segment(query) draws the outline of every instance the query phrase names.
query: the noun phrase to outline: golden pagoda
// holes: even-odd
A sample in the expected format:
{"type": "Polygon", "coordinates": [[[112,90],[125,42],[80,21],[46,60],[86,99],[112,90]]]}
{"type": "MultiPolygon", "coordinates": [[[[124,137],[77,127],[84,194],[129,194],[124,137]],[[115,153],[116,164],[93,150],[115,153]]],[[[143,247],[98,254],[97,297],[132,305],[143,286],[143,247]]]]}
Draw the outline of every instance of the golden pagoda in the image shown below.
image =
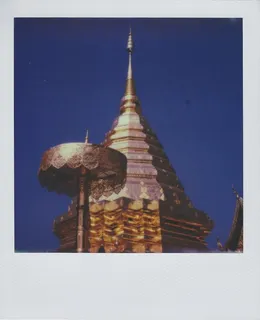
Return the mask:
{"type": "MultiPolygon", "coordinates": [[[[103,196],[96,200],[89,198],[90,208],[90,216],[87,234],[89,245],[89,252],[112,252],[151,253],[193,251],[207,251],[207,245],[205,239],[213,228],[213,221],[202,211],[195,208],[187,195],[159,141],[155,133],[143,116],[140,102],[136,94],[132,68],[132,56],[134,47],[131,30],[130,31],[127,44],[128,57],[129,58],[125,92],[120,105],[120,113],[114,122],[111,129],[106,135],[103,145],[119,151],[127,156],[127,172],[126,183],[122,190],[107,197],[103,196]]],[[[66,252],[75,251],[76,243],[76,201],[73,199],[68,211],[54,220],[54,232],[60,240],[60,246],[59,251],[66,252]]]]}

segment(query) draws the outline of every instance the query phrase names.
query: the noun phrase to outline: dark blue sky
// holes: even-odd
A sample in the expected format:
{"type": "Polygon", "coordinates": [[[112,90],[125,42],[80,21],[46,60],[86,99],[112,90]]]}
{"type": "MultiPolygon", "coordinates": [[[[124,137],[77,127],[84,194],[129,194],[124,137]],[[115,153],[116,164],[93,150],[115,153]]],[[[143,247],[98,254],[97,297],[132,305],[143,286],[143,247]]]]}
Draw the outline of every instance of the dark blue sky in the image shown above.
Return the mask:
{"type": "Polygon", "coordinates": [[[235,206],[235,199],[231,189],[233,183],[239,193],[243,195],[243,153],[242,68],[242,20],[238,19],[15,19],[14,37],[15,41],[14,54],[15,78],[14,86],[15,108],[15,250],[28,251],[55,250],[58,246],[58,241],[52,233],[52,223],[54,218],[66,211],[69,201],[67,197],[49,193],[40,187],[37,178],[37,172],[43,152],[50,147],[64,142],[83,141],[88,128],[91,142],[100,143],[119,112],[119,104],[124,91],[127,68],[127,54],[125,50],[130,23],[135,44],[133,68],[137,91],[144,114],[160,140],[187,193],[196,207],[207,212],[215,222],[215,227],[208,239],[209,246],[214,249],[218,235],[224,243],[230,230],[235,206]]]}

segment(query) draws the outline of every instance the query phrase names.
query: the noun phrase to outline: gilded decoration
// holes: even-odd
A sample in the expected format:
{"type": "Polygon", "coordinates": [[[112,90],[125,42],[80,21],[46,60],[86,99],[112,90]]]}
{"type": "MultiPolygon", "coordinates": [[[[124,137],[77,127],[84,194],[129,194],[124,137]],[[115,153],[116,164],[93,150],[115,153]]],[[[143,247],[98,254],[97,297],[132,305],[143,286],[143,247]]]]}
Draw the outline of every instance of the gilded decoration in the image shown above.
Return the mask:
{"type": "MultiPolygon", "coordinates": [[[[118,174],[118,181],[114,180],[110,183],[114,186],[110,188],[105,187],[102,181],[103,177],[97,176],[91,185],[92,192],[89,198],[90,206],[90,222],[88,236],[90,252],[97,252],[101,249],[105,252],[130,252],[134,253],[155,252],[172,252],[173,248],[179,247],[186,248],[206,249],[205,238],[213,228],[213,221],[203,212],[193,207],[192,203],[185,193],[184,189],[157,136],[142,113],[141,105],[136,93],[132,67],[133,43],[132,33],[130,32],[127,43],[128,59],[128,66],[125,91],[120,103],[120,113],[113,123],[111,129],[106,135],[102,146],[116,150],[125,155],[127,160],[126,177],[123,188],[121,188],[122,175],[118,174]]],[[[60,225],[58,221],[55,225],[56,234],[59,234],[60,225]]],[[[110,169],[114,166],[112,157],[108,165],[110,169]]],[[[66,247],[67,239],[60,245],[66,247]]],[[[68,247],[72,246],[71,242],[67,242],[68,247]]]]}
{"type": "MultiPolygon", "coordinates": [[[[88,143],[88,136],[85,143],[72,143],[62,144],[52,148],[44,153],[38,174],[39,180],[42,186],[47,188],[50,191],[54,191],[71,196],[78,196],[78,204],[76,208],[77,212],[76,249],[77,253],[89,252],[92,247],[88,233],[90,230],[95,236],[96,231],[91,229],[91,220],[97,222],[99,219],[94,219],[89,213],[89,195],[91,194],[92,198],[97,199],[104,195],[111,195],[113,192],[118,193],[122,187],[125,179],[127,160],[124,155],[112,149],[88,143]]],[[[64,238],[66,228],[62,227],[59,233],[64,238]]],[[[104,235],[99,233],[99,238],[104,235]]],[[[62,222],[65,217],[61,217],[62,222]]]]}
{"type": "Polygon", "coordinates": [[[51,191],[55,189],[58,193],[65,193],[72,197],[76,196],[78,191],[77,178],[81,173],[82,167],[85,169],[88,176],[90,193],[93,199],[98,199],[103,195],[108,196],[114,193],[118,194],[122,188],[125,178],[126,159],[122,154],[112,149],[92,144],[78,143],[66,143],[54,147],[48,150],[44,153],[38,174],[41,185],[46,187],[51,191]]]}

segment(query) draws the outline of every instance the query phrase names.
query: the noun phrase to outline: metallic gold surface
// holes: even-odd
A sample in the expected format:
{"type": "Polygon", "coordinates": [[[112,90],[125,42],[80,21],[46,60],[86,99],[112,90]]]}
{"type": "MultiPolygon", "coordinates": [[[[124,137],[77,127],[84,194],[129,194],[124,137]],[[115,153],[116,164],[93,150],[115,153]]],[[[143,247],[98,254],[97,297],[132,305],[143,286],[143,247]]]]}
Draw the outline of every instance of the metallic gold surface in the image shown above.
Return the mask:
{"type": "MultiPolygon", "coordinates": [[[[120,190],[100,193],[96,198],[92,194],[89,198],[90,204],[90,222],[88,235],[90,248],[89,252],[98,252],[101,248],[106,252],[131,252],[135,253],[152,252],[171,252],[174,247],[206,249],[205,238],[213,227],[213,221],[202,211],[195,208],[190,199],[185,195],[184,189],[157,136],[143,116],[139,99],[136,94],[133,76],[132,64],[133,42],[131,30],[126,44],[129,57],[125,92],[120,104],[120,114],[115,120],[102,145],[121,152],[127,157],[126,179],[124,187],[120,190]]],[[[62,239],[62,225],[69,221],[73,226],[73,216],[70,220],[58,221],[55,225],[55,232],[62,240],[62,249],[72,246],[70,236],[62,239]]]]}
{"type": "Polygon", "coordinates": [[[89,240],[90,244],[90,252],[97,252],[102,245],[106,252],[125,252],[127,251],[139,253],[148,251],[151,252],[162,252],[161,236],[160,227],[159,206],[154,203],[149,205],[149,201],[144,200],[130,201],[126,198],[122,198],[114,201],[106,201],[98,204],[92,203],[90,206],[90,236],[89,240]]]}
{"type": "Polygon", "coordinates": [[[183,244],[186,240],[189,242],[194,240],[194,246],[203,246],[203,239],[196,239],[197,231],[193,230],[186,231],[194,235],[188,240],[187,236],[182,234],[182,226],[185,231],[185,225],[191,221],[201,227],[205,226],[205,230],[201,229],[197,232],[205,237],[213,227],[212,221],[202,212],[194,208],[192,203],[184,192],[184,189],[161,144],[145,118],[143,116],[141,110],[140,103],[136,95],[134,84],[132,68],[132,49],[133,43],[131,31],[130,31],[128,42],[129,61],[125,94],[121,101],[120,114],[114,122],[111,129],[108,133],[103,144],[121,152],[126,155],[128,160],[127,167],[127,174],[125,186],[118,194],[114,193],[107,197],[102,197],[102,200],[114,202],[122,198],[128,198],[132,201],[129,205],[127,210],[122,210],[124,226],[124,238],[128,238],[128,243],[132,243],[141,239],[146,244],[145,248],[140,245],[125,249],[135,251],[162,252],[162,242],[163,240],[161,228],[165,224],[163,231],[164,237],[172,237],[173,229],[177,237],[181,238],[183,235],[183,244]],[[148,208],[138,208],[139,215],[135,214],[131,209],[132,204],[138,206],[136,201],[145,200],[149,202],[148,208]],[[175,217],[176,221],[176,225],[168,224],[167,218],[175,217]],[[160,208],[159,204],[161,201],[165,202],[165,208],[160,208]],[[133,215],[131,223],[129,221],[130,215],[133,215]],[[160,217],[164,216],[163,220],[160,217]]]}
{"type": "Polygon", "coordinates": [[[43,156],[38,174],[39,180],[42,186],[47,188],[48,190],[66,194],[72,197],[78,194],[77,178],[81,173],[83,169],[88,175],[88,179],[90,182],[90,193],[93,199],[98,199],[103,195],[108,196],[114,193],[119,193],[124,183],[126,167],[127,162],[125,156],[113,149],[96,145],[87,143],[65,143],[52,148],[45,152],[43,156]]]}
{"type": "Polygon", "coordinates": [[[129,59],[128,64],[128,68],[126,84],[125,94],[122,100],[122,104],[121,109],[123,111],[128,111],[132,109],[137,111],[140,112],[140,107],[138,104],[138,99],[136,95],[135,85],[134,83],[132,67],[132,63],[133,43],[131,28],[128,36],[127,49],[129,55],[128,58],[129,59]]]}
{"type": "MultiPolygon", "coordinates": [[[[84,143],[72,143],[59,145],[45,152],[39,170],[38,175],[41,185],[50,191],[54,191],[72,196],[78,195],[77,216],[76,245],[76,252],[82,252],[91,251],[91,244],[89,247],[89,242],[90,236],[86,233],[86,229],[91,229],[91,223],[87,223],[89,219],[89,192],[93,198],[100,198],[101,195],[108,195],[114,192],[119,192],[124,182],[127,161],[125,156],[118,152],[109,148],[91,144],[88,141],[88,133],[84,143]]],[[[65,233],[64,230],[61,230],[61,235],[65,233]]],[[[94,222],[97,223],[99,219],[95,219],[94,222]]],[[[96,231],[92,230],[95,236],[96,231]]],[[[64,220],[63,216],[60,221],[64,220]]]]}

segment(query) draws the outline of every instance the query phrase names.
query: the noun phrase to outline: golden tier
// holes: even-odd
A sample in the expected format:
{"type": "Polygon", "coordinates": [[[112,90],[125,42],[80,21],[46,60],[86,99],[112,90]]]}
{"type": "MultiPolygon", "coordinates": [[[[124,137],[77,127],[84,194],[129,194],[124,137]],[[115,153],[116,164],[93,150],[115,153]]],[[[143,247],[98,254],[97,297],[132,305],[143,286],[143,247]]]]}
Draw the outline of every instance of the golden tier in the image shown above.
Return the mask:
{"type": "MultiPolygon", "coordinates": [[[[121,152],[127,157],[126,183],[119,193],[113,192],[110,196],[103,195],[97,201],[90,196],[90,215],[91,219],[90,230],[90,252],[102,251],[109,252],[172,252],[184,249],[202,251],[207,250],[205,239],[213,227],[213,221],[203,212],[195,208],[186,194],[182,185],[163,148],[156,135],[142,114],[140,103],[135,90],[132,67],[133,39],[130,31],[127,48],[129,59],[125,94],[121,100],[120,113],[114,122],[111,129],[106,135],[103,145],[121,152]]],[[[61,240],[61,251],[73,251],[74,245],[71,225],[73,224],[73,202],[69,212],[56,219],[54,225],[54,231],[61,240]]]]}

